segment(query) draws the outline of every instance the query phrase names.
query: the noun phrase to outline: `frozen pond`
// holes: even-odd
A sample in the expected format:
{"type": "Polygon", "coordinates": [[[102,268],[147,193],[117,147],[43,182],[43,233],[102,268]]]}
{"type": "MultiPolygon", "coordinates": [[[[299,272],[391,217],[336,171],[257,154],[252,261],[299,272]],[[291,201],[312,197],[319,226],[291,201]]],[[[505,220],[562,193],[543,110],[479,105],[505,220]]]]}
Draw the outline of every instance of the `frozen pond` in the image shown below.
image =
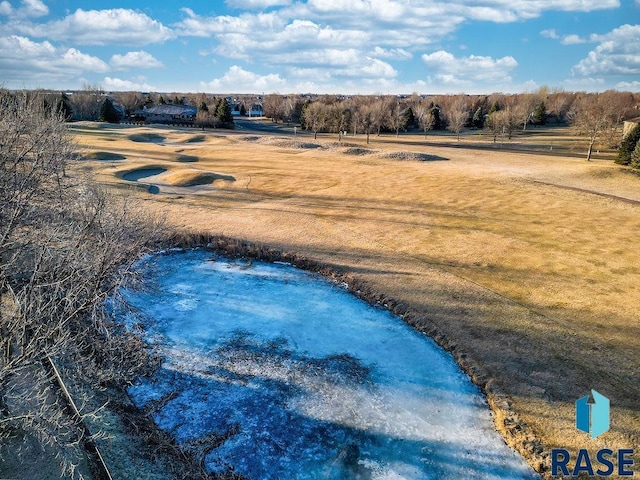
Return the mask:
{"type": "Polygon", "coordinates": [[[338,286],[318,276],[285,265],[231,260],[202,251],[156,256],[147,267],[155,288],[147,293],[126,293],[128,300],[144,314],[143,326],[149,339],[165,362],[153,378],[144,380],[129,390],[136,404],[153,412],[156,423],[184,446],[196,450],[211,471],[224,471],[230,467],[252,479],[512,479],[537,478],[521,457],[508,448],[493,427],[489,409],[479,391],[459,369],[451,357],[426,336],[419,334],[387,311],[371,307],[338,286]]]}

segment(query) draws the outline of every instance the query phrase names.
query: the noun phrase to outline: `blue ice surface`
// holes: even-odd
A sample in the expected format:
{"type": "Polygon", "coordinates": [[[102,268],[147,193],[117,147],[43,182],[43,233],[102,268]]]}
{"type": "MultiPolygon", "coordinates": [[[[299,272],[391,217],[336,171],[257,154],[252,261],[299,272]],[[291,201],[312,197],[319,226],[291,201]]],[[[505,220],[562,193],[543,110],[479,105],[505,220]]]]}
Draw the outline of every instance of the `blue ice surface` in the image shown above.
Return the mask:
{"type": "Polygon", "coordinates": [[[141,266],[154,287],[145,292],[124,292],[127,299],[140,313],[146,337],[164,361],[153,378],[140,380],[129,392],[138,406],[150,408],[159,427],[171,433],[179,444],[203,456],[208,470],[222,472],[232,466],[239,473],[256,480],[285,479],[525,479],[540,478],[495,432],[486,400],[445,350],[386,310],[370,306],[328,279],[285,265],[229,259],[203,251],[158,255],[141,266]]]}

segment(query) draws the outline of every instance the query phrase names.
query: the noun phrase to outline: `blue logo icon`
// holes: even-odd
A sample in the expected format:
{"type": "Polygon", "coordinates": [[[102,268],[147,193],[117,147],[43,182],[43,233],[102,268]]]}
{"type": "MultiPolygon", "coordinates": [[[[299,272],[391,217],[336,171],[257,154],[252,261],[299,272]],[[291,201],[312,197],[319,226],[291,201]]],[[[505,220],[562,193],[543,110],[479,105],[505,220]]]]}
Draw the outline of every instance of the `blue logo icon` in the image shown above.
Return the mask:
{"type": "Polygon", "coordinates": [[[595,438],[610,429],[610,402],[608,398],[600,394],[596,390],[591,390],[592,402],[589,395],[581,398],[576,401],[576,428],[591,435],[591,438],[595,438]]]}

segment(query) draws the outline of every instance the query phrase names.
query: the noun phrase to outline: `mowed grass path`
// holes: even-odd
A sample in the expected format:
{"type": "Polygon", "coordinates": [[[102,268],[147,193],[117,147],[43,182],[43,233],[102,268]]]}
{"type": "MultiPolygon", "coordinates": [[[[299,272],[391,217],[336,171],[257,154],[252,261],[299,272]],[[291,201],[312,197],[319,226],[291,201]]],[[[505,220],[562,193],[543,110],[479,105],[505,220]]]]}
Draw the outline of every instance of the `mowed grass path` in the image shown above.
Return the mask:
{"type": "MultiPolygon", "coordinates": [[[[486,382],[508,395],[511,406],[528,426],[522,435],[540,439],[547,453],[552,448],[640,448],[640,250],[637,246],[640,229],[640,177],[608,162],[500,150],[432,146],[420,136],[372,138],[371,148],[381,151],[377,154],[352,155],[358,150],[335,146],[335,137],[321,137],[317,142],[332,147],[319,149],[297,148],[289,141],[274,142],[243,136],[242,132],[222,134],[164,128],[156,130],[165,138],[164,144],[132,142],[128,135],[155,131],[151,128],[76,126],[78,143],[87,150],[125,155],[127,160],[109,161],[85,160],[80,166],[126,194],[139,197],[150,210],[165,212],[171,225],[190,231],[204,231],[245,239],[305,255],[365,280],[370,286],[424,314],[423,326],[447,337],[468,362],[479,367],[486,382]],[[612,430],[592,441],[574,428],[574,402],[593,388],[611,399],[612,430]],[[124,187],[133,183],[118,179],[117,172],[149,165],[168,169],[159,194],[124,187]],[[234,181],[193,188],[171,188],[170,180],[183,170],[233,177],[234,181]],[[380,152],[422,152],[441,159],[437,161],[406,161],[383,158],[380,152]],[[184,154],[197,161],[179,162],[184,154]]],[[[365,148],[363,136],[344,141],[365,148]]]]}

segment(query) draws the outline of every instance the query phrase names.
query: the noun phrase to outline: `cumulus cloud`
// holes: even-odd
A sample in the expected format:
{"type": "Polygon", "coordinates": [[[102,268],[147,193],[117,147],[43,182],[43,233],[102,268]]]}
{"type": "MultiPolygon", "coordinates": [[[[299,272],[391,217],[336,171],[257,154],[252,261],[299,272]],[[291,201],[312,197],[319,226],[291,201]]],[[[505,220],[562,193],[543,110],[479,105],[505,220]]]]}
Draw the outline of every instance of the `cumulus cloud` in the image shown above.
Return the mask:
{"type": "Polygon", "coordinates": [[[101,85],[107,90],[112,91],[154,91],[158,89],[156,87],[147,83],[143,80],[139,81],[124,80],[119,78],[115,78],[107,76],[103,80],[101,85]]]}
{"type": "Polygon", "coordinates": [[[585,77],[597,75],[640,75],[640,25],[623,25],[604,35],[591,35],[591,41],[599,42],[598,46],[593,50],[586,57],[573,67],[572,71],[574,75],[585,77]]]}
{"type": "Polygon", "coordinates": [[[478,56],[472,55],[465,57],[456,57],[450,53],[442,50],[433,53],[422,55],[422,60],[429,70],[431,79],[449,85],[458,85],[462,86],[471,85],[479,82],[486,83],[498,83],[503,84],[511,81],[510,72],[519,65],[513,57],[507,56],[497,59],[487,56],[478,56]]]}
{"type": "Polygon", "coordinates": [[[566,35],[562,36],[554,29],[540,31],[540,35],[545,38],[548,38],[556,40],[560,40],[562,44],[567,45],[574,45],[579,44],[586,43],[587,40],[575,34],[566,35]]]}
{"type": "Polygon", "coordinates": [[[560,37],[555,29],[548,29],[540,32],[540,35],[545,38],[555,39],[559,39],[560,37]]]}
{"type": "Polygon", "coordinates": [[[132,68],[160,68],[164,66],[161,62],[146,51],[133,51],[127,53],[124,55],[117,54],[113,55],[109,63],[115,70],[124,70],[132,68]]]}
{"type": "Polygon", "coordinates": [[[272,74],[262,75],[248,71],[234,64],[223,76],[214,79],[210,82],[201,84],[202,87],[218,92],[229,92],[242,93],[246,92],[273,91],[286,86],[286,81],[277,74],[272,74]]]}
{"type": "Polygon", "coordinates": [[[376,46],[371,53],[372,56],[379,58],[384,58],[400,60],[408,60],[413,58],[413,54],[405,49],[399,48],[387,49],[377,46],[376,46]]]}
{"type": "Polygon", "coordinates": [[[640,81],[634,80],[636,81],[628,82],[620,82],[616,85],[616,89],[620,90],[636,92],[640,92],[640,81]]]}
{"type": "Polygon", "coordinates": [[[12,14],[13,12],[13,7],[8,1],[4,0],[0,2],[0,15],[8,16],[12,14]]]}
{"type": "Polygon", "coordinates": [[[226,4],[231,7],[247,9],[265,9],[270,7],[281,6],[286,6],[292,4],[291,0],[226,0],[226,4]]]}
{"type": "Polygon", "coordinates": [[[565,45],[574,45],[586,43],[586,40],[581,37],[580,36],[575,34],[570,34],[572,35],[567,35],[562,38],[561,43],[565,45]]]}
{"type": "Polygon", "coordinates": [[[49,8],[40,0],[22,0],[20,8],[14,8],[12,4],[6,0],[0,1],[0,14],[18,19],[43,17],[49,13],[49,8]]]}
{"type": "Polygon", "coordinates": [[[119,9],[95,10],[87,10],[79,9],[62,19],[38,25],[28,24],[23,24],[16,27],[23,32],[35,37],[44,37],[57,41],[71,41],[80,45],[145,45],[155,43],[160,43],[176,37],[172,30],[143,13],[128,9],[117,8],[119,9]]]}
{"type": "Polygon", "coordinates": [[[106,63],[97,57],[82,52],[74,48],[62,49],[56,47],[47,41],[37,42],[22,36],[13,35],[6,37],[0,37],[0,69],[3,73],[4,79],[29,84],[42,78],[61,80],[86,72],[106,72],[110,69],[106,63]]]}

